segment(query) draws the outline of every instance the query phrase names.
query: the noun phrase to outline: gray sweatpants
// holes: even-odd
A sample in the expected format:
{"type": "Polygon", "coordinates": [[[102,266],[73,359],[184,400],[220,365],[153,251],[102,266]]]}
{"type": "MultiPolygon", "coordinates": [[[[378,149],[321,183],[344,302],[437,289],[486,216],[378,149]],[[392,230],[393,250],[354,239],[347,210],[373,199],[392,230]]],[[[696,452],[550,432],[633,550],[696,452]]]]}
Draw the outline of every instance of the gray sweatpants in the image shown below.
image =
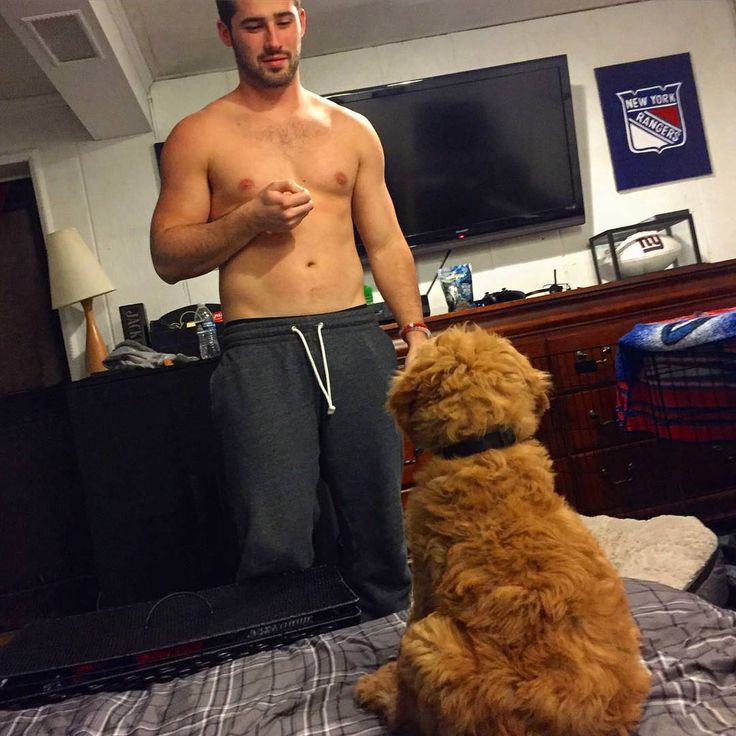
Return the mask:
{"type": "Polygon", "coordinates": [[[397,363],[393,344],[377,323],[369,307],[358,307],[334,313],[296,317],[238,320],[225,326],[224,352],[211,383],[213,412],[223,445],[227,489],[242,549],[238,578],[310,567],[314,560],[312,535],[317,504],[317,486],[321,479],[328,485],[338,521],[345,579],[358,594],[363,612],[367,617],[384,615],[407,607],[410,585],[399,493],[402,458],[401,441],[393,421],[384,408],[388,383],[397,363]]]}

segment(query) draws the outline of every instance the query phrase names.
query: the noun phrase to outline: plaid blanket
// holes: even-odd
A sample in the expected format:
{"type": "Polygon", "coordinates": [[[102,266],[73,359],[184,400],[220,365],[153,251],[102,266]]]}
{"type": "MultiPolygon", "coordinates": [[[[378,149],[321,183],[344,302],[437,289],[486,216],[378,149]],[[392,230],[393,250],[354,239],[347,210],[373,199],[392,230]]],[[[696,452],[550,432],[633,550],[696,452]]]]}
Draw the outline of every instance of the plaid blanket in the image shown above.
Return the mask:
{"type": "Polygon", "coordinates": [[[667,439],[693,442],[736,440],[736,308],[699,313],[663,322],[638,324],[620,340],[616,360],[616,373],[618,393],[617,415],[620,425],[629,431],[646,431],[667,439]]]}
{"type": "MultiPolygon", "coordinates": [[[[387,733],[378,720],[355,705],[351,691],[358,677],[395,656],[406,618],[402,614],[392,616],[309,639],[285,647],[235,660],[184,678],[150,686],[148,690],[83,696],[64,702],[21,711],[0,711],[1,736],[151,736],[155,734],[170,736],[377,736],[387,733]]],[[[631,608],[642,632],[642,655],[653,676],[653,686],[636,735],[640,736],[686,736],[736,733],[736,613],[715,607],[698,597],[657,583],[628,580],[626,586],[631,608]]]]}

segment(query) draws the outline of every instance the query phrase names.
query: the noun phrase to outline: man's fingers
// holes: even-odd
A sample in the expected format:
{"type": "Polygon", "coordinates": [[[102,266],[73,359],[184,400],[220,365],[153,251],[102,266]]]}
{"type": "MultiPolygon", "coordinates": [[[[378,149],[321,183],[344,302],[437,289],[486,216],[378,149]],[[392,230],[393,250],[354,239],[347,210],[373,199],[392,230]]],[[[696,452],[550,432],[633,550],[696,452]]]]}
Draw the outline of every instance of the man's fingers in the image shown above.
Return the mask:
{"type": "Polygon", "coordinates": [[[291,207],[285,211],[285,215],[290,218],[301,216],[308,214],[314,207],[313,203],[311,201],[296,207],[291,207]]]}
{"type": "Polygon", "coordinates": [[[279,205],[284,208],[306,204],[311,201],[311,194],[306,190],[301,190],[295,193],[290,191],[283,192],[270,188],[264,192],[263,201],[270,204],[279,205]]]}
{"type": "Polygon", "coordinates": [[[288,229],[292,229],[301,223],[306,218],[313,208],[311,204],[296,208],[290,209],[284,213],[283,223],[288,229]]]}
{"type": "Polygon", "coordinates": [[[307,214],[313,210],[313,203],[309,203],[298,207],[290,208],[284,213],[286,221],[290,223],[297,223],[306,217],[307,214]]]}
{"type": "Polygon", "coordinates": [[[311,202],[311,196],[308,191],[304,190],[302,192],[291,194],[284,194],[284,202],[289,208],[303,205],[311,202]]]}
{"type": "Polygon", "coordinates": [[[291,180],[287,180],[280,182],[274,182],[261,192],[260,199],[265,208],[263,215],[264,231],[268,234],[275,232],[283,232],[297,226],[314,207],[310,193],[291,180]]]}
{"type": "Polygon", "coordinates": [[[293,180],[280,180],[282,181],[273,182],[267,189],[277,190],[275,191],[297,193],[306,191],[304,187],[301,186],[293,180]]]}

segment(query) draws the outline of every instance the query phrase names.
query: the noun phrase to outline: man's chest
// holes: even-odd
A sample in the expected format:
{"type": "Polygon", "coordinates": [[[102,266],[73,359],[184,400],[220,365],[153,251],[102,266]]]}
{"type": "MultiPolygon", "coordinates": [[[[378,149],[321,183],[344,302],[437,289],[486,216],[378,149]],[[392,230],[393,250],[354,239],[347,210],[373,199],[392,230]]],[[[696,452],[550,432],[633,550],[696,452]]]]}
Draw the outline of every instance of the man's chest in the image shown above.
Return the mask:
{"type": "Polygon", "coordinates": [[[251,199],[271,183],[289,179],[306,188],[315,196],[350,198],[358,171],[358,157],[354,148],[327,126],[296,121],[285,125],[266,125],[241,129],[236,127],[213,146],[208,173],[213,202],[217,209],[226,209],[251,199]]]}

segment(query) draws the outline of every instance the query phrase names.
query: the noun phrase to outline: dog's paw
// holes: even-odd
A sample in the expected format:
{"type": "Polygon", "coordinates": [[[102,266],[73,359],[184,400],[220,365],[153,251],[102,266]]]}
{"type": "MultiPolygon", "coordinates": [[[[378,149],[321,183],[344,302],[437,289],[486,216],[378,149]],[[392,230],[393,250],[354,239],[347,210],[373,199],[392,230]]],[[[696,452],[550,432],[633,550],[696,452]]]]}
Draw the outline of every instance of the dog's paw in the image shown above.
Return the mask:
{"type": "Polygon", "coordinates": [[[393,722],[396,706],[397,688],[396,661],[385,664],[375,672],[362,676],[357,683],[355,689],[355,698],[359,705],[381,715],[389,722],[393,722]]]}

